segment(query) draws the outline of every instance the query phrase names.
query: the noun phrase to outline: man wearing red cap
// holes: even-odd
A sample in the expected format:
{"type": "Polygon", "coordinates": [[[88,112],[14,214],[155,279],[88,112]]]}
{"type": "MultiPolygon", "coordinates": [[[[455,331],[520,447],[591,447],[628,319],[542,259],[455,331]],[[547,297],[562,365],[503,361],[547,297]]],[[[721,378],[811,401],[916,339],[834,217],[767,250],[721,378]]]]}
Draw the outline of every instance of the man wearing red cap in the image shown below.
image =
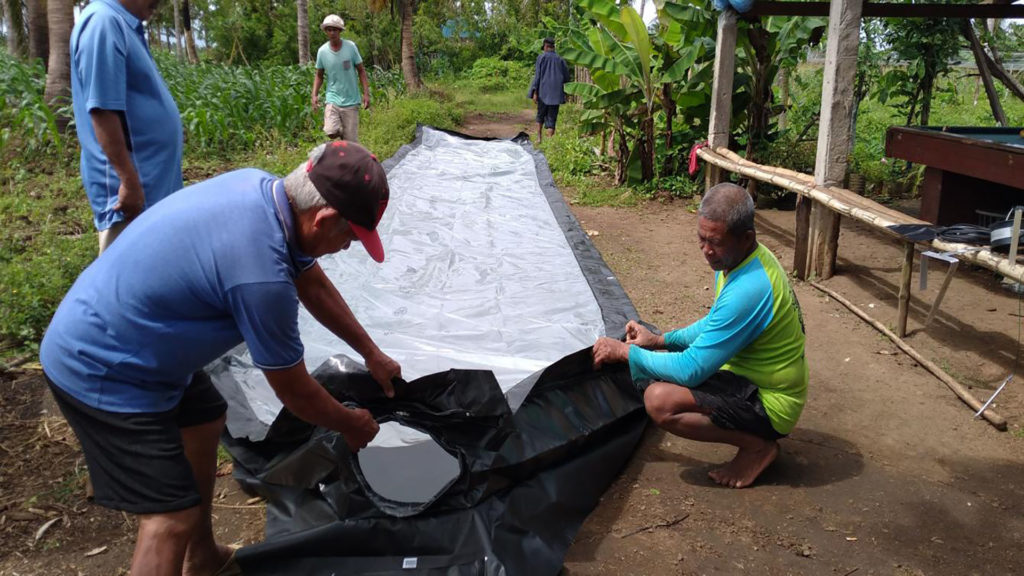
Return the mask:
{"type": "Polygon", "coordinates": [[[352,451],[364,447],[376,434],[379,427],[367,410],[347,408],[336,401],[308,374],[298,328],[299,301],[321,323],[363,356],[367,368],[389,396],[393,395],[392,380],[401,375],[401,367],[377,347],[315,260],[360,242],[375,261],[384,261],[384,251],[376,229],[390,197],[386,174],[375,157],[358,144],[341,141],[318,147],[307,161],[283,179],[255,169],[237,170],[182,189],[143,213],[123,234],[127,241],[115,243],[82,273],[59,307],[42,341],[40,358],[53,395],[81,443],[99,504],[140,515],[139,530],[132,566],[132,574],[212,575],[229,561],[230,550],[214,542],[210,515],[218,442],[225,420],[226,403],[200,369],[244,340],[254,365],[262,369],[272,389],[291,412],[314,424],[340,432],[352,451]]]}

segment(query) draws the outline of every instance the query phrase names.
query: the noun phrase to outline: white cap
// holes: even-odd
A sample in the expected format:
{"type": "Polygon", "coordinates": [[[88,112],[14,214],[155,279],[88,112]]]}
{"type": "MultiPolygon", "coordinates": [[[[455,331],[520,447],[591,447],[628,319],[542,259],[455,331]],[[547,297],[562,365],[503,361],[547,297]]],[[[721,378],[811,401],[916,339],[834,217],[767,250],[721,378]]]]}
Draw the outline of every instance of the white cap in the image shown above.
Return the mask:
{"type": "Polygon", "coordinates": [[[330,27],[339,29],[343,31],[345,30],[345,26],[344,21],[340,16],[334,14],[330,14],[325,18],[320,26],[322,30],[326,30],[326,28],[330,27]]]}

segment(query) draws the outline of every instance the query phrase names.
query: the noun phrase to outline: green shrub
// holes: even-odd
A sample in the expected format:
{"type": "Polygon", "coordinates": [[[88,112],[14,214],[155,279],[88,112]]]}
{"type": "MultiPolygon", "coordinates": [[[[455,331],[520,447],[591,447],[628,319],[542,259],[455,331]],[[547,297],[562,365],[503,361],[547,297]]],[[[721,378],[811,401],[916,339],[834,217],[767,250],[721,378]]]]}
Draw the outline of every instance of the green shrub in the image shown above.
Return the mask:
{"type": "Polygon", "coordinates": [[[516,88],[521,89],[525,93],[528,88],[532,78],[532,68],[519,62],[501,60],[496,58],[487,57],[478,59],[474,62],[472,68],[466,73],[464,82],[466,86],[485,92],[493,92],[516,88]]]}

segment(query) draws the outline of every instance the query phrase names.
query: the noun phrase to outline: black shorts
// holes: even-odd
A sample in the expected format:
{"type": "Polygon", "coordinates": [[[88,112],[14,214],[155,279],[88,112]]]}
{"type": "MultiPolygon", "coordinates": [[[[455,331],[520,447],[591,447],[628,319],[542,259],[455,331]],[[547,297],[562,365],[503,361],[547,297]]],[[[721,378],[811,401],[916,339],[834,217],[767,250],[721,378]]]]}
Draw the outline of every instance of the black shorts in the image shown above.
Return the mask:
{"type": "Polygon", "coordinates": [[[196,373],[178,405],[173,409],[163,412],[135,413],[117,413],[100,410],[83,403],[57,386],[46,376],[47,382],[63,415],[79,439],[93,486],[95,502],[107,507],[137,514],[155,514],[187,509],[200,504],[201,498],[182,442],[181,429],[216,421],[226,412],[226,403],[205,372],[196,373]]]}
{"type": "Polygon", "coordinates": [[[728,371],[720,370],[715,373],[699,386],[691,389],[691,393],[700,407],[710,410],[709,416],[713,424],[721,428],[746,432],[768,440],[775,440],[787,436],[777,432],[773,427],[760,399],[757,386],[748,379],[728,371]]]}
{"type": "Polygon", "coordinates": [[[538,98],[537,103],[537,111],[536,120],[537,124],[543,124],[546,128],[553,129],[555,128],[557,120],[559,105],[548,105],[544,103],[538,98]]]}

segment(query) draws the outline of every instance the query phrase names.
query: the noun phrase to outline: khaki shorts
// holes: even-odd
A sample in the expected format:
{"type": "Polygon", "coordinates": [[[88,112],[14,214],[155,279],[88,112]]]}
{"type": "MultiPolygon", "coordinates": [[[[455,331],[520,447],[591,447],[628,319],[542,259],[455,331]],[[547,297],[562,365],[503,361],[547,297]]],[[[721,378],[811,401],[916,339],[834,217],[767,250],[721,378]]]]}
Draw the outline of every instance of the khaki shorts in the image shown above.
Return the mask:
{"type": "Polygon", "coordinates": [[[325,108],[324,125],[324,131],[329,138],[339,138],[354,142],[358,142],[359,106],[347,107],[341,107],[331,104],[326,104],[325,108]]]}

